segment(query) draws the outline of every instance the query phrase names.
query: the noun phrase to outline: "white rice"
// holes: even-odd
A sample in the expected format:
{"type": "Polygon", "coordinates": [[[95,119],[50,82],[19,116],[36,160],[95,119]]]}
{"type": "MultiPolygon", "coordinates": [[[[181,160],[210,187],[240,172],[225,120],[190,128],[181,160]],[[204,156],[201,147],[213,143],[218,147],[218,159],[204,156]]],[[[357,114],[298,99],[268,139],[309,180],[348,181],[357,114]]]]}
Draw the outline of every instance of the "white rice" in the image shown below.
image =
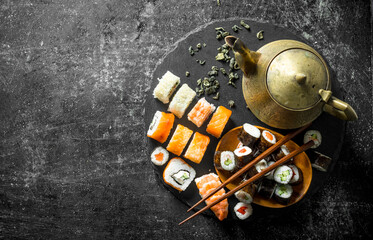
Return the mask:
{"type": "Polygon", "coordinates": [[[253,210],[251,205],[246,203],[240,202],[236,204],[234,208],[234,211],[236,215],[240,220],[244,220],[248,218],[248,217],[252,215],[253,210]],[[241,207],[245,207],[247,208],[243,211],[246,212],[243,214],[238,211],[241,207]]]}
{"type": "Polygon", "coordinates": [[[160,120],[162,116],[162,112],[160,111],[156,111],[156,112],[149,127],[147,134],[148,136],[152,136],[154,132],[155,132],[158,127],[160,120]]]}
{"type": "Polygon", "coordinates": [[[261,133],[259,129],[253,125],[246,123],[244,125],[243,123],[243,128],[245,132],[246,132],[255,138],[259,138],[261,133]]]}
{"type": "Polygon", "coordinates": [[[163,147],[159,146],[154,149],[151,155],[151,159],[152,163],[158,166],[162,166],[163,165],[168,161],[169,157],[169,152],[165,149],[163,147]],[[156,155],[160,153],[163,153],[163,156],[162,161],[160,161],[156,160],[155,154],[156,155]]]}
{"type": "Polygon", "coordinates": [[[164,178],[164,181],[172,186],[177,189],[181,189],[181,191],[184,191],[190,184],[194,179],[196,174],[195,170],[189,165],[184,161],[180,158],[176,157],[172,158],[166,167],[163,174],[164,178]],[[187,178],[182,185],[178,183],[173,179],[172,175],[177,173],[180,170],[184,170],[188,171],[190,175],[188,180],[187,178]]]}
{"type": "Polygon", "coordinates": [[[179,90],[177,91],[172,100],[167,110],[173,113],[179,118],[181,118],[184,114],[186,110],[196,95],[196,92],[190,88],[187,84],[183,84],[179,90]]]}
{"type": "Polygon", "coordinates": [[[180,78],[169,71],[167,71],[162,77],[159,81],[153,92],[153,96],[158,99],[165,104],[169,103],[169,99],[172,94],[180,83],[180,78]]]}

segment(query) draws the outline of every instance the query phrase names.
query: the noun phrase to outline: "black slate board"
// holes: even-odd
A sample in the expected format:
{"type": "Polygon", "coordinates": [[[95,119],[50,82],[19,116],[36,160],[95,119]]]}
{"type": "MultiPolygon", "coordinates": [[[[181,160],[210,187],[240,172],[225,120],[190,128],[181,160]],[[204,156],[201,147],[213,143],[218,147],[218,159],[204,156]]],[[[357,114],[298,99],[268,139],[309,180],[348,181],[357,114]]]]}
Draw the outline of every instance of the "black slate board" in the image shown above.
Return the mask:
{"type": "MultiPolygon", "coordinates": [[[[227,31],[243,40],[249,49],[256,50],[268,43],[276,40],[285,39],[299,40],[313,46],[298,35],[280,27],[266,23],[261,23],[243,19],[251,27],[249,31],[243,28],[236,33],[232,29],[233,24],[240,26],[240,20],[217,21],[202,26],[188,34],[174,45],[172,50],[166,54],[159,62],[153,74],[153,80],[146,99],[145,120],[146,132],[156,110],[167,112],[168,104],[164,104],[152,97],[153,90],[164,73],[170,71],[181,78],[181,84],[186,83],[194,90],[197,86],[196,80],[205,77],[212,66],[224,67],[228,71],[228,63],[222,63],[215,60],[217,48],[224,44],[224,40],[216,40],[215,27],[222,27],[227,31]],[[198,43],[207,43],[203,48],[192,57],[189,53],[188,49],[191,45],[195,50],[198,43]],[[264,40],[258,40],[255,35],[260,30],[264,30],[264,40]],[[200,65],[196,60],[206,60],[205,65],[200,65]],[[190,77],[185,76],[186,71],[190,71],[190,77]]],[[[234,100],[235,106],[232,110],[232,115],[223,132],[222,136],[231,129],[246,122],[268,128],[283,134],[290,132],[270,127],[260,121],[248,110],[241,90],[242,72],[237,71],[240,77],[236,82],[237,89],[227,84],[229,79],[220,73],[217,78],[220,83],[220,96],[219,100],[212,99],[213,95],[201,95],[216,106],[222,105],[228,108],[228,100],[234,100]]],[[[345,122],[324,113],[314,122],[310,128],[318,130],[324,135],[322,145],[316,150],[334,159],[328,172],[332,171],[341,150],[345,129],[345,122]]],[[[200,98],[196,97],[181,119],[175,118],[174,126],[167,140],[162,146],[166,147],[175,129],[177,124],[181,124],[193,130],[209,136],[211,141],[201,163],[197,164],[186,160],[196,171],[196,177],[215,171],[213,165],[213,155],[217,144],[219,140],[209,134],[205,131],[209,118],[199,129],[187,119],[187,114],[200,98]]],[[[247,221],[254,221],[258,217],[275,218],[300,206],[308,196],[316,192],[328,178],[328,173],[320,172],[313,168],[313,178],[309,189],[305,197],[299,202],[289,207],[278,209],[266,208],[253,204],[254,214],[247,221]]],[[[185,192],[179,192],[163,183],[162,174],[165,166],[159,167],[153,165],[159,181],[182,202],[189,206],[201,199],[194,181],[185,192]]],[[[341,98],[341,92],[333,70],[329,68],[332,82],[332,89],[334,96],[341,98]]],[[[147,137],[148,152],[149,156],[154,148],[161,144],[156,141],[147,137]]],[[[237,200],[231,196],[229,200],[229,218],[235,218],[232,210],[237,200]]],[[[303,145],[303,134],[293,139],[299,145],[303,145]]],[[[208,211],[204,214],[212,216],[212,212],[208,211]]],[[[169,158],[176,157],[171,152],[169,158]]],[[[182,153],[185,153],[187,146],[182,153]]]]}

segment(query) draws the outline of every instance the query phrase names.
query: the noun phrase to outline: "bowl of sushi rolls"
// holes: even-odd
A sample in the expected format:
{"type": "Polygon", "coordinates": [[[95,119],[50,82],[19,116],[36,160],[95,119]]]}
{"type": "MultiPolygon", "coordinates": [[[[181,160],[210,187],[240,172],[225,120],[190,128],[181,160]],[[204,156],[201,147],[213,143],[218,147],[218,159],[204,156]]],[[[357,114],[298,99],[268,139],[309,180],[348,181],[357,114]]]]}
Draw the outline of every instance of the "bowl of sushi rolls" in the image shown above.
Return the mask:
{"type": "MultiPolygon", "coordinates": [[[[244,188],[240,190],[240,194],[235,194],[239,201],[244,201],[239,197],[252,198],[252,202],[263,207],[276,208],[283,208],[296,203],[302,199],[309,188],[312,178],[312,167],[309,159],[306,153],[302,152],[294,157],[284,164],[267,173],[257,181],[254,182],[250,188],[244,188]]],[[[214,158],[214,163],[215,169],[221,181],[225,181],[236,172],[274,144],[284,136],[272,130],[246,123],[241,126],[232,129],[223,136],[217,145],[214,158]]],[[[261,161],[256,164],[243,175],[226,186],[231,190],[238,186],[243,181],[253,176],[295,150],[300,147],[295,142],[290,140],[261,161]]]]}

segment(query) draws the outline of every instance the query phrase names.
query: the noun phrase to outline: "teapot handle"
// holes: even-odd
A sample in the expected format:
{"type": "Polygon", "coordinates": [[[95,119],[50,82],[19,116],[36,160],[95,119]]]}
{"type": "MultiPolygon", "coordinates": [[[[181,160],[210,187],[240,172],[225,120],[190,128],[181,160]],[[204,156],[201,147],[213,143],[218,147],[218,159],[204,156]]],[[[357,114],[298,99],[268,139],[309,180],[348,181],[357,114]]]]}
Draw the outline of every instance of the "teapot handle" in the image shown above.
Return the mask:
{"type": "Polygon", "coordinates": [[[325,102],[326,102],[323,108],[323,110],[331,115],[341,119],[344,120],[351,121],[359,119],[354,109],[347,103],[333,96],[331,96],[331,91],[329,91],[321,89],[319,93],[325,102]]]}

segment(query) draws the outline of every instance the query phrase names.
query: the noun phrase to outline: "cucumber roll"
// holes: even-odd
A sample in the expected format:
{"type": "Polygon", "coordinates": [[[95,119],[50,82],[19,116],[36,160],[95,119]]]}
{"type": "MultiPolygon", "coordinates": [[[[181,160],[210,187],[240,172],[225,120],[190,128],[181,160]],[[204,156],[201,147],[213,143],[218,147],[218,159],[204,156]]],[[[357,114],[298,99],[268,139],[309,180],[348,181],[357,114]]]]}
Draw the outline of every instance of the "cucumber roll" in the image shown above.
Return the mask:
{"type": "Polygon", "coordinates": [[[230,151],[218,151],[215,153],[214,160],[214,164],[217,170],[233,171],[236,170],[237,166],[237,161],[236,157],[234,153],[230,151]]]}
{"type": "MultiPolygon", "coordinates": [[[[252,183],[245,186],[245,187],[240,190],[236,192],[235,193],[235,197],[240,201],[244,203],[250,204],[253,200],[256,190],[256,185],[252,183]]],[[[243,182],[242,180],[241,184],[243,182]]]]}
{"type": "Polygon", "coordinates": [[[310,148],[314,148],[312,149],[319,147],[321,145],[322,137],[320,132],[316,130],[310,130],[305,133],[304,138],[303,140],[304,144],[311,140],[315,141],[314,142],[314,145],[310,148]]]}
{"type": "Polygon", "coordinates": [[[292,195],[293,191],[292,186],[291,186],[288,184],[278,184],[275,190],[275,200],[281,204],[286,205],[288,204],[292,195]]]}
{"type": "Polygon", "coordinates": [[[291,179],[293,175],[293,172],[291,168],[287,166],[284,165],[277,168],[276,169],[274,173],[274,180],[279,183],[282,184],[288,184],[291,179]]]}
{"type": "Polygon", "coordinates": [[[239,134],[238,135],[239,140],[241,141],[243,145],[250,147],[252,149],[255,145],[258,140],[259,140],[261,133],[259,129],[253,125],[246,123],[244,124],[243,124],[242,128],[239,134]]]}
{"type": "Polygon", "coordinates": [[[302,169],[299,169],[296,165],[290,164],[292,165],[287,165],[292,169],[293,173],[293,176],[289,182],[289,184],[294,185],[300,184],[303,180],[303,174],[301,170],[302,169]]]}
{"type": "Polygon", "coordinates": [[[244,167],[247,164],[253,159],[253,154],[252,149],[246,146],[243,146],[234,150],[234,154],[236,155],[237,159],[237,167],[240,168],[244,167]]]}
{"type": "Polygon", "coordinates": [[[276,143],[276,137],[270,132],[266,130],[263,130],[261,134],[260,140],[258,144],[258,149],[262,152],[263,152],[276,143]]]}
{"type": "Polygon", "coordinates": [[[264,178],[261,182],[258,188],[258,193],[264,197],[268,199],[271,199],[273,195],[277,185],[278,184],[274,181],[264,178]]]}
{"type": "Polygon", "coordinates": [[[251,168],[248,171],[248,176],[251,177],[252,177],[257,174],[264,170],[268,165],[267,166],[267,161],[263,159],[257,163],[251,168]]]}

